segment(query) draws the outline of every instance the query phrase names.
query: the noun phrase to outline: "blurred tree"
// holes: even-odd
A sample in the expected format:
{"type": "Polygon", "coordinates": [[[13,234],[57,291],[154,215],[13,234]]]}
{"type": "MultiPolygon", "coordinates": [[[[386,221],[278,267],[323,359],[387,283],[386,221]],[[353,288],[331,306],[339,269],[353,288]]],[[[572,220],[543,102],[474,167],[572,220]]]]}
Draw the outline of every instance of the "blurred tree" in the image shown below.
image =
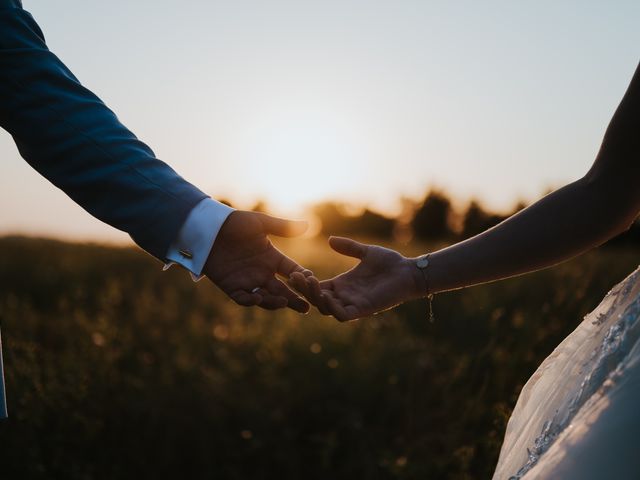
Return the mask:
{"type": "Polygon", "coordinates": [[[384,216],[368,209],[365,209],[360,216],[353,217],[352,224],[362,233],[380,238],[391,239],[394,231],[395,220],[384,216]]]}
{"type": "Polygon", "coordinates": [[[344,234],[343,230],[345,226],[345,222],[346,215],[342,205],[335,202],[324,202],[317,205],[313,208],[313,212],[319,219],[322,226],[320,230],[322,234],[344,234]]]}
{"type": "Polygon", "coordinates": [[[366,208],[358,215],[351,215],[347,213],[344,205],[333,202],[326,202],[316,206],[313,211],[319,218],[322,224],[321,233],[329,235],[358,235],[386,239],[392,239],[395,226],[395,219],[387,217],[371,210],[366,208]]]}
{"type": "Polygon", "coordinates": [[[453,234],[450,222],[452,213],[451,201],[443,192],[436,190],[431,190],[426,196],[422,203],[416,210],[415,214],[411,223],[415,237],[421,240],[441,240],[451,238],[453,234]]]}

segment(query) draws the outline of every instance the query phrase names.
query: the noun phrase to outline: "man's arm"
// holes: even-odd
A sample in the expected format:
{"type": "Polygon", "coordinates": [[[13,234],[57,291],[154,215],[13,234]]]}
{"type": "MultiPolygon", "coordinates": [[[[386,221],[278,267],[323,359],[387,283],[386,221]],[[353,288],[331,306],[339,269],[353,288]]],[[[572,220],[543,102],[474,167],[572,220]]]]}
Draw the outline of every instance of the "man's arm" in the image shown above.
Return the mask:
{"type": "Polygon", "coordinates": [[[197,275],[203,272],[238,303],[272,308],[287,307],[306,312],[308,305],[277,279],[276,274],[287,276],[294,271],[305,272],[303,268],[274,248],[267,239],[268,234],[300,234],[301,225],[250,212],[233,212],[223,204],[214,201],[180,176],[165,163],[157,159],[151,149],[126,128],[98,97],[84,87],[65,65],[47,48],[42,32],[30,14],[23,10],[18,0],[0,0],[0,125],[12,135],[22,156],[38,171],[95,217],[129,234],[137,244],[163,262],[174,261],[180,263],[197,275]]]}
{"type": "MultiPolygon", "coordinates": [[[[42,33],[30,14],[22,8],[0,8],[0,125],[12,135],[22,156],[38,171],[95,217],[129,234],[142,248],[162,260],[190,211],[207,196],[182,178],[165,163],[157,159],[151,149],[120,123],[114,113],[96,96],[82,85],[60,60],[47,48],[42,33]]],[[[11,2],[1,1],[1,6],[11,2]]]]}

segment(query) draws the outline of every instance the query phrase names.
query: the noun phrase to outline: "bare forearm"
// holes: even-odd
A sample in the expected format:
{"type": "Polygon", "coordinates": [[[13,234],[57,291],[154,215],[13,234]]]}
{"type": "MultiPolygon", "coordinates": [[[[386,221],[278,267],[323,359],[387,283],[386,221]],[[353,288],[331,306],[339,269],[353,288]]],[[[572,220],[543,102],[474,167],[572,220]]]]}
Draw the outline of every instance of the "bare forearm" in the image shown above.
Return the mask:
{"type": "Polygon", "coordinates": [[[602,243],[628,228],[635,216],[630,208],[611,214],[611,197],[597,184],[589,181],[585,178],[572,183],[548,195],[526,209],[511,217],[495,227],[467,240],[433,253],[429,267],[430,289],[434,293],[501,279],[551,266],[578,255],[602,243]]]}
{"type": "Polygon", "coordinates": [[[496,280],[544,268],[571,258],[599,245],[628,228],[640,212],[640,138],[638,131],[640,116],[640,67],[638,67],[626,92],[608,127],[599,153],[593,166],[584,177],[554,192],[493,228],[472,238],[431,254],[429,291],[438,292],[496,280]]]}
{"type": "Polygon", "coordinates": [[[333,238],[329,243],[339,253],[357,258],[361,261],[356,267],[332,279],[320,282],[313,276],[305,278],[299,275],[291,281],[322,313],[332,314],[342,321],[357,318],[390,308],[402,302],[429,294],[497,280],[552,266],[593,248],[629,228],[640,211],[640,141],[637,132],[640,121],[640,66],[610,124],[594,165],[584,177],[552,193],[493,228],[474,237],[431,254],[429,263],[419,262],[382,247],[362,244],[349,239],[333,238]]]}

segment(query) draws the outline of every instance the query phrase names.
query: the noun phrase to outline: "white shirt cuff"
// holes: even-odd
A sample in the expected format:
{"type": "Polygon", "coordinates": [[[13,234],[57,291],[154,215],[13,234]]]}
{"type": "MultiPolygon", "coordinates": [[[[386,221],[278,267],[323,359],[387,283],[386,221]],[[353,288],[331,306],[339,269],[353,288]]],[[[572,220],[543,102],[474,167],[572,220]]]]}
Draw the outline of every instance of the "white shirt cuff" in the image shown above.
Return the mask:
{"type": "Polygon", "coordinates": [[[167,262],[162,270],[166,270],[174,264],[179,264],[189,271],[193,280],[198,282],[203,276],[202,271],[219,231],[229,215],[234,209],[210,198],[206,198],[199,202],[191,211],[181,228],[177,237],[170,246],[166,256],[167,262]]]}

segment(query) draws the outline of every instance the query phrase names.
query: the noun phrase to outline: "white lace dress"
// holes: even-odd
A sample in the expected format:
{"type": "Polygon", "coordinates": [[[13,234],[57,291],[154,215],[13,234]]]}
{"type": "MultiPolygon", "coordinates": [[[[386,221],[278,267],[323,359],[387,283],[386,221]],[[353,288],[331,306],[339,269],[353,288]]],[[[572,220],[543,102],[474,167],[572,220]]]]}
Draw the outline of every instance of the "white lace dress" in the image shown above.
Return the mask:
{"type": "Polygon", "coordinates": [[[640,479],[640,268],[611,290],[596,309],[585,317],[583,321],[554,351],[540,366],[523,388],[508,425],[493,480],[526,479],[600,479],[609,478],[640,479]]]}

